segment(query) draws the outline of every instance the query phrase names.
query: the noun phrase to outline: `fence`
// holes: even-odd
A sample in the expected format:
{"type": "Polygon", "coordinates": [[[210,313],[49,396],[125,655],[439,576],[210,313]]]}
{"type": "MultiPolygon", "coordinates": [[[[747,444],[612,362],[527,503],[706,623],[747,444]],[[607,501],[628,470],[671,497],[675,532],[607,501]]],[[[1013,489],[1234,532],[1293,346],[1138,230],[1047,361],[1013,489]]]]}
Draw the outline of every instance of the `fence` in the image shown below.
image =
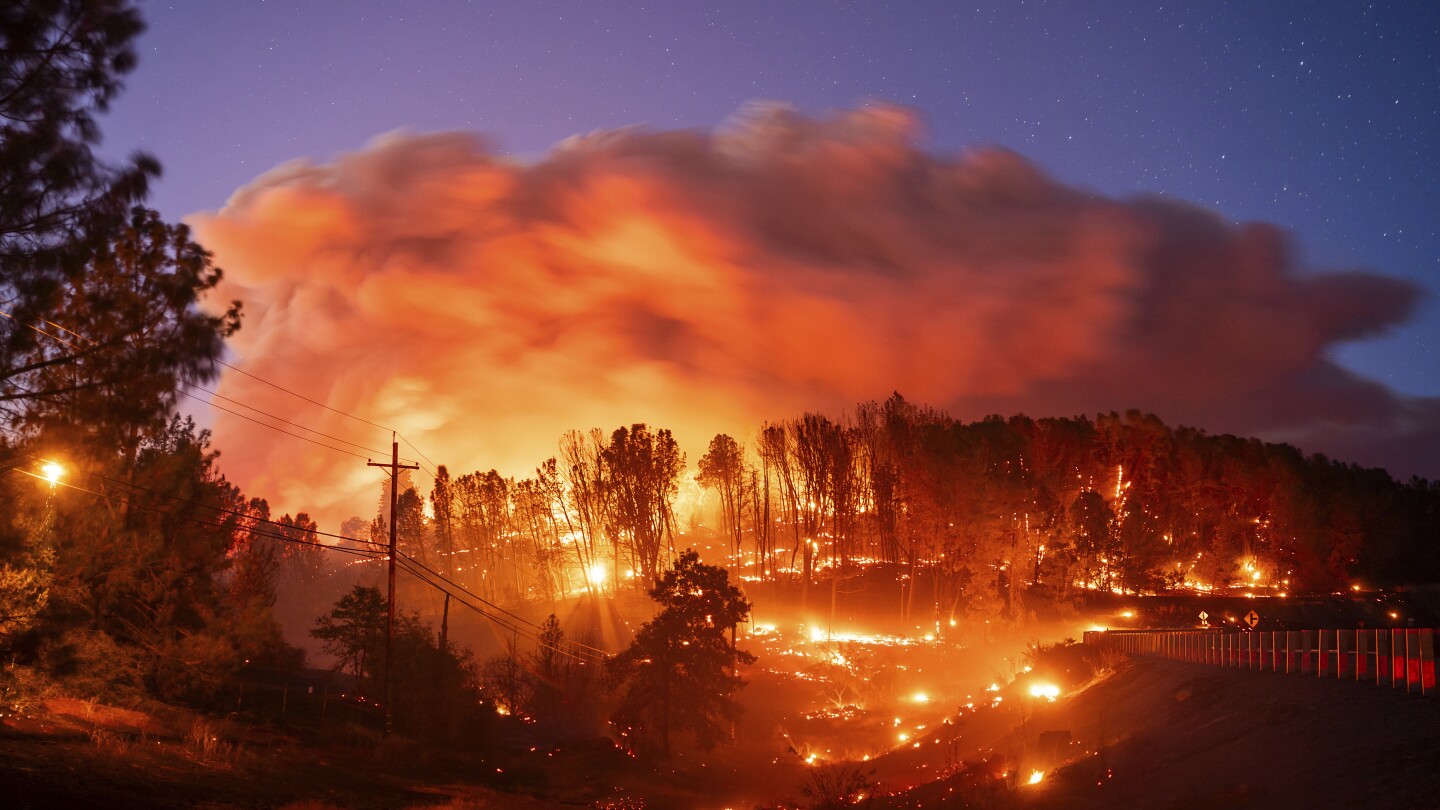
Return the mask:
{"type": "Polygon", "coordinates": [[[1085,631],[1084,644],[1131,654],[1157,656],[1182,661],[1275,672],[1362,681],[1428,696],[1436,696],[1434,629],[1331,629],[1240,632],[1226,629],[1085,631]]]}
{"type": "Polygon", "coordinates": [[[383,724],[383,714],[376,704],[357,698],[353,693],[327,686],[285,685],[249,680],[238,683],[230,708],[237,713],[280,724],[343,725],[350,724],[380,728],[383,724]]]}

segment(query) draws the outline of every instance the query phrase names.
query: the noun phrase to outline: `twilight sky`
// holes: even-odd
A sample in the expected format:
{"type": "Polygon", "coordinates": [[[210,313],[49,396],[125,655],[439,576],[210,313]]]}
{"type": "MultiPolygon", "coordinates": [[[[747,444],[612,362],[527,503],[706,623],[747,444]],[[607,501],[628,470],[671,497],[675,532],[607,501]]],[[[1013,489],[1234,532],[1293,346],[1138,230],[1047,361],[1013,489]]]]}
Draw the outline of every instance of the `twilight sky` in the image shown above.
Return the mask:
{"type": "MultiPolygon", "coordinates": [[[[107,152],[152,151],[167,169],[150,202],[172,219],[229,209],[194,222],[252,311],[237,348],[251,371],[426,438],[421,449],[466,471],[551,453],[558,430],[669,418],[725,395],[697,381],[707,369],[737,394],[715,409],[718,430],[901,391],[967,418],[1011,406],[1040,417],[1135,406],[1211,430],[1248,430],[1337,456],[1435,477],[1440,433],[1440,241],[1433,198],[1440,173],[1440,6],[1422,2],[733,2],[142,2],[148,24],[137,69],[104,125],[107,152]],[[420,322],[445,324],[407,346],[410,358],[463,329],[505,337],[470,341],[420,376],[462,366],[514,388],[451,401],[354,334],[420,322]],[[487,437],[477,449],[455,436],[461,413],[483,416],[537,388],[550,392],[523,408],[552,415],[537,446],[487,437]],[[576,352],[526,332],[537,324],[586,322],[595,315],[564,296],[577,290],[614,312],[575,334],[576,352]],[[835,371],[782,328],[787,319],[804,319],[858,370],[835,371]],[[401,379],[387,388],[324,371],[324,359],[401,379]],[[566,408],[565,379],[603,393],[593,409],[566,408]],[[1140,376],[1196,374],[1194,398],[1140,376]],[[620,363],[636,358],[623,379],[570,368],[620,363]],[[738,323],[758,337],[745,346],[717,333],[738,323]],[[643,301],[616,291],[630,284],[659,289],[643,301]],[[572,135],[640,127],[579,141],[552,152],[572,135]],[[530,374],[526,366],[544,344],[545,374],[530,374]],[[667,407],[634,413],[648,390],[667,407]],[[1019,203],[1012,216],[994,214],[995,199],[1019,203]],[[906,323],[854,341],[870,324],[906,323]],[[399,301],[403,320],[375,314],[399,301]]],[[[288,407],[229,377],[221,391],[279,411],[288,407]]],[[[216,429],[229,469],[243,451],[227,448],[223,418],[216,429]]],[[[256,461],[253,480],[283,489],[256,461]]]]}

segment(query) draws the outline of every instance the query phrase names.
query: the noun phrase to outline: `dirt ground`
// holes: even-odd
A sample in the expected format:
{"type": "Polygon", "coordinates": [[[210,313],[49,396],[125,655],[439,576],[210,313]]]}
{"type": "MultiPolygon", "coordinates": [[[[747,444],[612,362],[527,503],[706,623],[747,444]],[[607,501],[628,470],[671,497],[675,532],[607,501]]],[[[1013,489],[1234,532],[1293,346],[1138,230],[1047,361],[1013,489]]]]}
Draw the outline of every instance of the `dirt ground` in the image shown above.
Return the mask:
{"type": "Polygon", "coordinates": [[[875,807],[1161,808],[1166,809],[1332,807],[1440,807],[1440,701],[1366,684],[1142,658],[1115,661],[1115,672],[1084,684],[1071,684],[1053,704],[1027,696],[1028,683],[1045,675],[1023,676],[997,694],[1006,702],[958,721],[912,752],[897,751],[878,762],[875,774],[885,795],[876,799],[875,807]],[[910,789],[924,771],[942,777],[910,789]]]}
{"type": "Polygon", "coordinates": [[[329,808],[516,808],[526,810],[559,806],[495,788],[504,775],[479,777],[474,766],[464,770],[423,751],[401,745],[378,749],[361,745],[307,745],[284,735],[161,707],[152,712],[126,710],[74,700],[51,700],[20,717],[8,716],[0,726],[0,806],[10,810],[38,810],[42,808],[186,808],[290,808],[294,810],[325,810],[329,808]]]}
{"type": "MultiPolygon", "coordinates": [[[[828,765],[831,775],[850,767],[871,785],[860,805],[874,808],[927,807],[1127,808],[1440,807],[1440,701],[1363,684],[1139,658],[1108,661],[1114,671],[1095,679],[1077,646],[965,706],[868,762],[828,765]],[[1062,694],[1052,703],[1027,693],[1035,681],[1058,684],[1062,694]]],[[[706,759],[686,755],[659,773],[616,762],[613,752],[524,752],[482,762],[400,744],[380,746],[302,743],[285,735],[208,720],[175,710],[141,713],[58,699],[24,717],[0,722],[0,808],[287,808],[293,810],[344,808],[512,808],[593,807],[706,808],[814,805],[815,797],[804,795],[808,775],[821,773],[770,754],[757,761],[762,745],[725,746],[706,759]]]]}
{"type": "Polygon", "coordinates": [[[1067,730],[1093,754],[1017,793],[1027,807],[1275,808],[1280,807],[1440,807],[1440,700],[1360,683],[1138,658],[1121,672],[1071,700],[1047,706],[1030,722],[1033,730],[1067,730]]]}

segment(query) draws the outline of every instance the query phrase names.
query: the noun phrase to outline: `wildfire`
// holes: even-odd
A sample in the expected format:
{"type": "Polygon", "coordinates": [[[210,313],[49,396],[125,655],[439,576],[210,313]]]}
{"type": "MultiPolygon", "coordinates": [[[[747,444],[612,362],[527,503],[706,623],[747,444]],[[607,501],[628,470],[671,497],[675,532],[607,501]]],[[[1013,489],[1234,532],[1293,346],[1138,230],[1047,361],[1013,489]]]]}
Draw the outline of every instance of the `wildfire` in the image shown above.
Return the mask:
{"type": "Polygon", "coordinates": [[[1060,693],[1059,687],[1053,684],[1037,682],[1030,686],[1029,691],[1030,695],[1038,698],[1043,697],[1049,702],[1054,702],[1060,693]]]}
{"type": "Polygon", "coordinates": [[[1033,770],[1028,780],[1027,784],[1034,785],[1039,783],[1044,779],[1045,773],[1038,770],[1033,770]]]}

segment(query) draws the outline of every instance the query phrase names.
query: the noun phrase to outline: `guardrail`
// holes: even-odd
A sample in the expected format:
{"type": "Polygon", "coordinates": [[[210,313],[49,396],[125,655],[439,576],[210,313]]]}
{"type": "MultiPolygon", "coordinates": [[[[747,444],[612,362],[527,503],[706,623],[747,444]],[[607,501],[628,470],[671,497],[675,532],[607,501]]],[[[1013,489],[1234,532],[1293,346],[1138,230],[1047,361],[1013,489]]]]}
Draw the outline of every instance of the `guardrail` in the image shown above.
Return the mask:
{"type": "Polygon", "coordinates": [[[1084,644],[1131,654],[1157,656],[1180,661],[1369,682],[1422,695],[1436,696],[1434,628],[1406,629],[1332,629],[1268,631],[1238,631],[1227,629],[1085,631],[1084,644]]]}

